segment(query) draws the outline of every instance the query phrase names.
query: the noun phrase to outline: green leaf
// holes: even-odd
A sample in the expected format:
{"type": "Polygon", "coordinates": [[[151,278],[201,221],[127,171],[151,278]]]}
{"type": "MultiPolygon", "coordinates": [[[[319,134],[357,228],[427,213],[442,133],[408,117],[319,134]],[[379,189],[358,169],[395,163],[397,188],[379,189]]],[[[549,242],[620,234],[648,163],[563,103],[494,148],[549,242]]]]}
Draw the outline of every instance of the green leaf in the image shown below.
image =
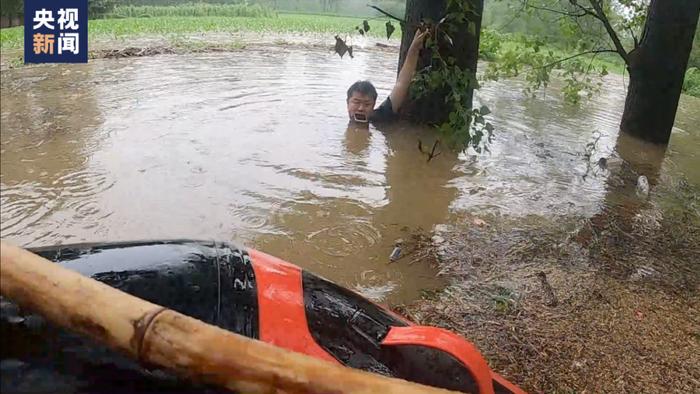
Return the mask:
{"type": "Polygon", "coordinates": [[[386,27],[387,39],[389,39],[395,30],[395,28],[391,22],[389,21],[386,22],[386,27]]]}
{"type": "Polygon", "coordinates": [[[336,41],[335,46],[334,48],[336,53],[342,58],[347,51],[348,53],[348,49],[349,49],[344,40],[342,40],[339,36],[335,36],[336,41]]]}

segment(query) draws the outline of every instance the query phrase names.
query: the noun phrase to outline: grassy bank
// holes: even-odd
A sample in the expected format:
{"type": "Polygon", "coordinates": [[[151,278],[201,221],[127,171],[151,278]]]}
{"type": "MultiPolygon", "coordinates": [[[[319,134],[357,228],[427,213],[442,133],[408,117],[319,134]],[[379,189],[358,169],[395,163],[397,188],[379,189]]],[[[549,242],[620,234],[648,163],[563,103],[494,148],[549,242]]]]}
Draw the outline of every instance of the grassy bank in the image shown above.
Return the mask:
{"type": "Polygon", "coordinates": [[[222,4],[194,3],[175,6],[134,6],[130,5],[118,6],[111,12],[103,16],[105,19],[126,18],[157,17],[187,16],[194,17],[213,16],[224,17],[265,17],[269,18],[278,16],[276,11],[268,7],[262,6],[258,4],[251,5],[243,4],[222,4]]]}
{"type": "Polygon", "coordinates": [[[700,68],[691,67],[686,71],[683,89],[685,93],[696,97],[700,97],[700,68]]]}
{"type": "MultiPolygon", "coordinates": [[[[89,39],[120,39],[153,35],[175,36],[194,33],[230,33],[246,31],[251,32],[288,33],[309,33],[328,34],[331,41],[334,34],[358,34],[353,30],[364,19],[338,16],[277,13],[261,7],[243,7],[199,4],[199,5],[172,7],[143,7],[126,6],[118,7],[104,19],[90,20],[89,25],[89,39]]],[[[482,35],[482,44],[485,60],[491,60],[500,52],[514,48],[517,44],[518,37],[496,33],[482,35]]],[[[0,29],[0,43],[3,49],[21,49],[23,44],[23,27],[0,29]]],[[[385,37],[385,20],[369,20],[370,30],[368,35],[378,38],[385,37]]],[[[623,68],[620,61],[597,58],[594,65],[605,63],[611,71],[621,73],[623,68]]],[[[396,25],[397,31],[393,33],[393,38],[401,37],[400,27],[396,25]]],[[[554,50],[563,57],[568,56],[564,51],[554,50]]]]}
{"type": "MultiPolygon", "coordinates": [[[[163,16],[136,18],[122,18],[90,20],[88,31],[90,39],[126,38],[153,35],[175,35],[191,33],[227,32],[231,33],[244,31],[257,32],[286,33],[313,33],[328,34],[331,40],[332,35],[350,33],[354,31],[354,27],[362,22],[362,18],[357,18],[295,14],[281,14],[271,17],[233,17],[211,16],[194,17],[182,16],[163,16]]],[[[20,49],[23,45],[23,26],[0,30],[0,42],[2,49],[20,49]]],[[[376,20],[369,22],[371,28],[368,35],[375,37],[385,37],[384,21],[376,20]]],[[[393,37],[400,37],[400,31],[396,31],[393,37]]]]}

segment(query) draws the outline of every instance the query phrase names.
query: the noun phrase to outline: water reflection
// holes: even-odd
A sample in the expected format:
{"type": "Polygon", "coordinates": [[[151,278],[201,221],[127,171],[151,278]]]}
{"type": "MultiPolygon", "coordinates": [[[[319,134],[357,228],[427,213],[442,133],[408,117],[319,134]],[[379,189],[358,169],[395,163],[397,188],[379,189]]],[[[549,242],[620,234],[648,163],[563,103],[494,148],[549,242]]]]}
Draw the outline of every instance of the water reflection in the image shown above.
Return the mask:
{"type": "MultiPolygon", "coordinates": [[[[380,201],[376,206],[345,198],[324,198],[311,194],[283,207],[279,214],[272,217],[271,225],[294,230],[284,235],[270,235],[258,237],[255,242],[264,250],[298,261],[318,274],[334,278],[342,277],[344,282],[378,300],[407,300],[418,289],[428,290],[442,287],[444,282],[435,276],[435,271],[428,261],[405,259],[390,264],[389,256],[397,239],[406,239],[414,232],[421,229],[430,231],[433,226],[447,221],[451,204],[459,191],[447,184],[458,174],[455,168],[459,161],[456,154],[446,152],[429,162],[418,150],[416,142],[420,139],[427,145],[431,146],[436,137],[432,131],[400,123],[378,128],[350,124],[344,132],[343,157],[346,168],[370,170],[368,163],[377,160],[372,153],[381,150],[384,167],[382,179],[376,179],[382,193],[380,201]]],[[[338,186],[351,184],[343,180],[338,186]]]]}

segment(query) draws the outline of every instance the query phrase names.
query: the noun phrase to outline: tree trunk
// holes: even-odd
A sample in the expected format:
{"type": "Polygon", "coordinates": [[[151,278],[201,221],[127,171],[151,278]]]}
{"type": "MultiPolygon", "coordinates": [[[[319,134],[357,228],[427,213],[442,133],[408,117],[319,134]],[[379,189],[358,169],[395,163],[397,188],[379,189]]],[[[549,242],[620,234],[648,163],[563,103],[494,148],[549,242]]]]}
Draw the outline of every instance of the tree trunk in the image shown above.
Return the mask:
{"type": "MultiPolygon", "coordinates": [[[[481,19],[483,8],[483,0],[463,0],[470,3],[475,13],[468,13],[469,22],[461,26],[458,33],[452,36],[454,46],[450,47],[441,45],[440,50],[444,59],[450,56],[454,57],[458,66],[476,73],[479,50],[479,41],[481,25],[481,19]]],[[[403,32],[397,73],[401,69],[417,28],[421,21],[434,24],[441,20],[448,13],[446,0],[407,0],[404,20],[408,23],[403,28],[403,32]]],[[[449,113],[444,104],[444,92],[437,92],[433,97],[417,102],[410,102],[407,108],[408,115],[420,121],[431,123],[441,123],[447,120],[449,113]]],[[[431,65],[431,53],[423,51],[419,60],[417,70],[424,68],[431,65]]],[[[468,95],[468,101],[471,106],[473,87],[463,94],[468,95]]]]}
{"type": "MultiPolygon", "coordinates": [[[[462,26],[458,35],[453,37],[455,46],[454,51],[458,65],[463,69],[470,69],[476,76],[479,53],[479,49],[480,35],[484,5],[484,0],[468,0],[471,4],[474,14],[469,13],[469,19],[468,24],[462,26]],[[469,24],[473,24],[473,30],[469,28],[469,24]]],[[[471,107],[473,95],[473,91],[476,86],[473,86],[467,93],[469,102],[471,107]]]]}
{"type": "Polygon", "coordinates": [[[628,70],[630,74],[630,81],[620,130],[647,141],[664,144],[669,141],[681,92],[683,81],[700,11],[700,0],[651,0],[640,46],[629,54],[628,70]]]}

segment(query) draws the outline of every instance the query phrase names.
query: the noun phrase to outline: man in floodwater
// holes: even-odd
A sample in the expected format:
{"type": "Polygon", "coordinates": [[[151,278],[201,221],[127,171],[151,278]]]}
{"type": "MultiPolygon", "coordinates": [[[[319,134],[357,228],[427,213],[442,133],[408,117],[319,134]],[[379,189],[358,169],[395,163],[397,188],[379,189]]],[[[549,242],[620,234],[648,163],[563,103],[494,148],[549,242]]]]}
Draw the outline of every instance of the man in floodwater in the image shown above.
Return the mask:
{"type": "Polygon", "coordinates": [[[401,107],[407,97],[410,83],[415,73],[420,50],[426,37],[428,30],[425,31],[417,30],[413,40],[407,52],[404,63],[400,71],[396,82],[389,96],[380,106],[375,109],[376,100],[378,95],[376,90],[370,81],[359,81],[350,86],[347,92],[347,108],[349,117],[352,122],[364,123],[373,122],[384,122],[392,120],[396,118],[401,107]]]}

